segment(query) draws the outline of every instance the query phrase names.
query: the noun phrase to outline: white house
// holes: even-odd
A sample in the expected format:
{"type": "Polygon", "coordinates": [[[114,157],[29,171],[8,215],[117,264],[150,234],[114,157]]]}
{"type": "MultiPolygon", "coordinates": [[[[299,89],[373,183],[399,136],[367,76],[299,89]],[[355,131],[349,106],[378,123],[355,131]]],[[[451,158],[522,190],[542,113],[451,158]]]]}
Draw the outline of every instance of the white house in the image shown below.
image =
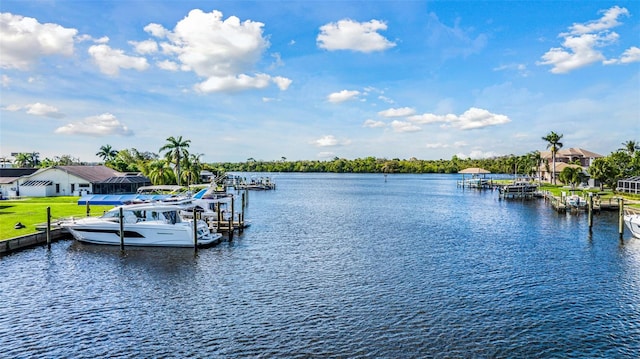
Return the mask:
{"type": "Polygon", "coordinates": [[[38,170],[34,168],[0,168],[0,199],[4,199],[17,196],[17,192],[19,184],[20,178],[26,177],[32,174],[38,170]]]}
{"type": "Polygon", "coordinates": [[[38,170],[32,174],[20,177],[17,181],[12,181],[12,186],[6,195],[8,197],[18,196],[23,197],[77,196],[94,192],[94,184],[100,183],[110,178],[123,176],[126,175],[105,166],[54,166],[38,170]]]}

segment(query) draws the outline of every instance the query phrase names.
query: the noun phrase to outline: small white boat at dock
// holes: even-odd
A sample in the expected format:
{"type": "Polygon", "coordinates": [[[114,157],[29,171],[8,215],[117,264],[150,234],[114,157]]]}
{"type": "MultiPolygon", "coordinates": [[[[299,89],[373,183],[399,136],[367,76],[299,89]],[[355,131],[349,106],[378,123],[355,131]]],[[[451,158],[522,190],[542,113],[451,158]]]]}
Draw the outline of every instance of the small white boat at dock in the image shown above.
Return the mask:
{"type": "Polygon", "coordinates": [[[571,195],[566,198],[566,204],[571,207],[578,209],[581,209],[586,207],[587,205],[587,201],[583,198],[578,195],[571,195]]]}

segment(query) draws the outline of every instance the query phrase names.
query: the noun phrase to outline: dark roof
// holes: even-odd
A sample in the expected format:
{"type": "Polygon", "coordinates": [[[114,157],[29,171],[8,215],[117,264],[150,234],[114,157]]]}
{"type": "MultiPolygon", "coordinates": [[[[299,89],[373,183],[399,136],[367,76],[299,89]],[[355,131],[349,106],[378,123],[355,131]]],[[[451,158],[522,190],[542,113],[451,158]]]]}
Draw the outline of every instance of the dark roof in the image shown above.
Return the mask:
{"type": "Polygon", "coordinates": [[[81,178],[91,183],[102,182],[112,177],[119,177],[125,175],[122,173],[105,166],[98,165],[96,166],[57,166],[51,167],[62,170],[68,173],[81,178]]]}
{"type": "Polygon", "coordinates": [[[16,177],[27,176],[32,174],[38,170],[38,168],[0,168],[0,177],[16,177]]]}
{"type": "Polygon", "coordinates": [[[100,182],[101,183],[139,183],[143,184],[150,183],[152,182],[147,177],[141,176],[133,176],[127,175],[129,176],[123,176],[111,177],[105,180],[100,182]]]}
{"type": "Polygon", "coordinates": [[[28,176],[36,172],[39,168],[0,168],[0,184],[10,184],[24,176],[28,176]]]}

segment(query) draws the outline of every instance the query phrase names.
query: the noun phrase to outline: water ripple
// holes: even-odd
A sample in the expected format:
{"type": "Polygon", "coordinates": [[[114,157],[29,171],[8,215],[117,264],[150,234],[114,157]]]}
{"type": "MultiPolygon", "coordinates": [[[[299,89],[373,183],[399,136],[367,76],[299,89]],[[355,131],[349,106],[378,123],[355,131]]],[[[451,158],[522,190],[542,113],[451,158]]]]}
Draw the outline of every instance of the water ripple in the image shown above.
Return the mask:
{"type": "Polygon", "coordinates": [[[42,247],[0,258],[0,266],[6,274],[0,282],[0,357],[136,358],[140,357],[363,358],[529,358],[637,358],[640,349],[640,241],[633,239],[618,240],[615,214],[598,214],[593,234],[589,235],[584,216],[558,215],[538,201],[499,201],[495,193],[456,190],[454,176],[389,176],[387,183],[373,175],[288,174],[279,179],[279,190],[252,194],[248,214],[253,226],[230,242],[205,250],[130,249],[121,254],[120,249],[84,245],[68,241],[55,243],[50,253],[42,247]]]}

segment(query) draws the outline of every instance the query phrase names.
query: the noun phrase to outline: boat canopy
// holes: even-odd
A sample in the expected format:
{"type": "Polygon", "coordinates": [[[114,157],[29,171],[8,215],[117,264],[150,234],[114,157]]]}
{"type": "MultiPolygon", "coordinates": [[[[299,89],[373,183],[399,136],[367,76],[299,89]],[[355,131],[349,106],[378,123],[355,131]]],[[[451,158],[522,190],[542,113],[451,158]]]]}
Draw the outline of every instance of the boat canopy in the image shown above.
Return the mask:
{"type": "Polygon", "coordinates": [[[172,195],[163,195],[155,194],[157,195],[133,194],[107,195],[102,195],[95,194],[91,195],[86,195],[81,197],[78,201],[78,205],[86,205],[88,201],[89,205],[112,205],[116,206],[134,202],[155,201],[165,200],[168,198],[172,197],[172,195]]]}

